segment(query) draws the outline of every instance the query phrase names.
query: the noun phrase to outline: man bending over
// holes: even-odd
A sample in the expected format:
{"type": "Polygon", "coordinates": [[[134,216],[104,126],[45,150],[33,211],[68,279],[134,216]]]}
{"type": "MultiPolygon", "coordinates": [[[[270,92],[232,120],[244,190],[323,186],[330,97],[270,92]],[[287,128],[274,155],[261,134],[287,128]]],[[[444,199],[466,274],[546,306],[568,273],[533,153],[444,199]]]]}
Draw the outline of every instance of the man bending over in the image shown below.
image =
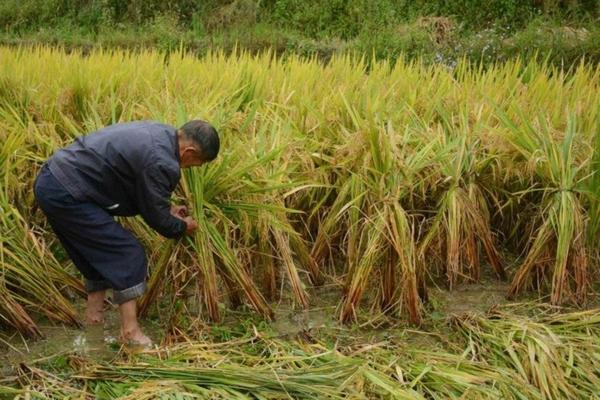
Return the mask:
{"type": "Polygon", "coordinates": [[[201,165],[216,158],[221,144],[216,130],[206,122],[194,119],[178,129],[168,125],[150,121],[115,124],[76,139],[71,145],[55,152],[42,168],[34,185],[34,192],[38,203],[67,253],[84,277],[87,293],[86,324],[102,323],[106,289],[113,289],[113,302],[119,305],[122,341],[148,346],[152,341],[142,332],[137,320],[136,299],[144,293],[146,286],[147,263],[143,247],[128,230],[114,220],[114,216],[132,216],[140,214],[148,225],[165,237],[178,238],[185,233],[191,234],[198,226],[195,220],[187,215],[185,206],[171,206],[170,197],[179,181],[182,168],[201,165]]]}

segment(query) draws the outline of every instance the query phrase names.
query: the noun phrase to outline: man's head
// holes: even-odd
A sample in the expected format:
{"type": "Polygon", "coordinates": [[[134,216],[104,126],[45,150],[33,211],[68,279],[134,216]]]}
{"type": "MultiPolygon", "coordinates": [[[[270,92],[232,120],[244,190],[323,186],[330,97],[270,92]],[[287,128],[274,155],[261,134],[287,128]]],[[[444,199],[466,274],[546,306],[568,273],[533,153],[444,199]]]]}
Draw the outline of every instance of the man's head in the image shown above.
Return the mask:
{"type": "Polygon", "coordinates": [[[200,120],[192,120],[183,125],[178,131],[179,150],[180,158],[180,164],[182,168],[194,166],[199,166],[215,159],[219,151],[220,145],[220,141],[216,129],[207,122],[200,120]]]}

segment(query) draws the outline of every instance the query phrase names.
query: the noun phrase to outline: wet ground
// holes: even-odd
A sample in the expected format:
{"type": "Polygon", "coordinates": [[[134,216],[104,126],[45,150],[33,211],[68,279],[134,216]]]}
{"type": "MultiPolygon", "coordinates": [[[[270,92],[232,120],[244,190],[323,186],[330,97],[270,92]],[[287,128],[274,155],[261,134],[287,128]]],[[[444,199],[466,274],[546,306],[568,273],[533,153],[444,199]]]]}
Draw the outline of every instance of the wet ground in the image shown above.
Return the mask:
{"type": "Polygon", "coordinates": [[[432,304],[436,310],[444,315],[451,314],[458,314],[468,312],[486,312],[495,305],[507,303],[506,296],[509,287],[508,283],[490,279],[479,283],[463,284],[458,285],[451,291],[438,288],[430,288],[429,292],[432,304]]]}
{"type": "MultiPolygon", "coordinates": [[[[432,327],[436,322],[441,322],[450,315],[468,312],[485,312],[495,305],[506,303],[505,295],[507,291],[507,284],[490,279],[481,283],[459,285],[451,291],[439,288],[430,288],[430,301],[428,307],[429,324],[418,330],[401,324],[375,326],[366,324],[362,326],[345,326],[338,323],[336,310],[340,292],[331,288],[319,288],[312,293],[312,308],[305,310],[295,308],[284,302],[272,305],[275,311],[276,319],[265,327],[273,335],[284,338],[288,337],[309,340],[314,337],[324,338],[345,343],[355,342],[367,345],[391,340],[397,343],[429,349],[438,345],[444,332],[434,331],[432,327]]],[[[26,340],[17,335],[0,337],[0,376],[9,374],[13,366],[19,363],[36,360],[63,352],[76,352],[101,360],[110,360],[116,356],[120,347],[117,340],[119,332],[118,314],[116,309],[107,310],[105,325],[81,329],[47,323],[39,323],[45,338],[36,341],[26,340]]],[[[157,321],[145,320],[141,323],[147,333],[155,342],[159,342],[164,334],[157,321]]],[[[239,325],[243,315],[230,314],[220,325],[209,325],[214,329],[226,330],[239,325]]]]}
{"type": "Polygon", "coordinates": [[[0,348],[5,347],[0,355],[0,376],[10,373],[12,366],[40,359],[65,352],[70,352],[74,351],[81,354],[91,355],[95,358],[101,360],[109,360],[114,357],[119,347],[117,340],[119,331],[118,322],[118,316],[116,310],[107,311],[107,317],[104,325],[91,327],[85,329],[39,321],[38,325],[45,338],[34,340],[26,340],[16,333],[11,336],[0,336],[0,348]]]}

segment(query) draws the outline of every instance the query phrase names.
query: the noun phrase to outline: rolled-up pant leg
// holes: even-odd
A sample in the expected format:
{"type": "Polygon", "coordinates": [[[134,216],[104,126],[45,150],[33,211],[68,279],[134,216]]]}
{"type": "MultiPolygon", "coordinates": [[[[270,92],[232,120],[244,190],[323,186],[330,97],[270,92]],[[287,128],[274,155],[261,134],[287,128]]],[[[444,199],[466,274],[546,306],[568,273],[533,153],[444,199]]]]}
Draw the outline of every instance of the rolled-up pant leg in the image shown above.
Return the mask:
{"type": "Polygon", "coordinates": [[[118,305],[143,294],[146,287],[145,280],[147,267],[145,253],[141,244],[109,214],[102,208],[92,202],[81,202],[73,198],[48,169],[44,167],[35,183],[35,194],[39,205],[44,212],[62,244],[76,266],[86,278],[86,286],[89,291],[103,290],[109,286],[113,289],[113,299],[118,305]]]}

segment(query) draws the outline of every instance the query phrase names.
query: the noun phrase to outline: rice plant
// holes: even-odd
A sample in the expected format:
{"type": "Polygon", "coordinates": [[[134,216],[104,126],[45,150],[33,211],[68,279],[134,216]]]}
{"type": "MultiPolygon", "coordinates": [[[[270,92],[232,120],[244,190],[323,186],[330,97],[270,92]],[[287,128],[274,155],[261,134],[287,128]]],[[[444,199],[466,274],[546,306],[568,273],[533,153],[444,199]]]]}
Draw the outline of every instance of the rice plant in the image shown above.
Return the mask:
{"type": "Polygon", "coordinates": [[[589,230],[588,241],[591,249],[595,249],[594,254],[596,263],[600,262],[600,249],[592,244],[596,243],[600,237],[600,119],[596,125],[596,132],[593,141],[593,151],[591,167],[591,172],[592,176],[589,180],[590,206],[589,230]]]}
{"type": "Polygon", "coordinates": [[[41,333],[29,314],[32,310],[56,321],[77,325],[78,321],[73,305],[65,296],[65,289],[73,289],[77,292],[83,293],[82,285],[63,269],[49,250],[41,236],[39,230],[35,230],[28,221],[29,217],[21,212],[27,208],[24,203],[28,200],[18,181],[23,179],[28,170],[24,168],[27,139],[24,133],[25,126],[15,109],[9,106],[0,110],[3,120],[1,127],[5,134],[0,137],[0,209],[2,216],[0,223],[0,293],[2,297],[0,308],[0,321],[11,325],[24,334],[37,338],[41,333]]]}
{"type": "Polygon", "coordinates": [[[559,141],[555,138],[545,118],[540,115],[536,126],[521,115],[521,125],[517,126],[509,119],[505,113],[499,112],[499,117],[509,129],[506,136],[530,166],[541,187],[542,195],[537,230],[530,243],[527,255],[513,279],[509,294],[514,295],[520,292],[528,285],[542,286],[546,279],[551,280],[551,301],[555,304],[561,304],[566,301],[581,303],[585,301],[589,284],[589,251],[585,235],[587,231],[587,216],[583,204],[583,185],[589,177],[589,166],[590,158],[586,150],[583,155],[576,154],[575,139],[577,132],[577,126],[573,117],[569,118],[563,137],[559,141]]]}
{"type": "Polygon", "coordinates": [[[421,285],[414,240],[415,234],[412,218],[402,205],[413,190],[410,184],[418,184],[419,175],[429,162],[430,145],[415,152],[410,144],[410,131],[403,138],[390,123],[384,129],[367,125],[373,121],[362,120],[348,103],[348,111],[352,117],[355,131],[347,130],[348,145],[342,150],[348,152],[355,151],[347,168],[351,171],[341,182],[336,198],[320,224],[312,251],[316,260],[321,262],[328,253],[327,248],[337,241],[341,242],[348,265],[340,317],[345,323],[354,320],[364,292],[374,278],[379,288],[378,301],[382,311],[400,314],[405,311],[412,322],[418,324],[421,320],[421,299],[418,292],[421,285]],[[403,174],[397,174],[398,165],[403,166],[403,174]]]}
{"type": "Polygon", "coordinates": [[[484,195],[483,183],[485,170],[492,156],[482,151],[478,132],[482,126],[475,126],[470,133],[466,115],[461,113],[457,121],[452,121],[442,112],[443,133],[435,135],[437,139],[434,151],[439,155],[439,186],[445,188],[445,192],[441,195],[427,233],[420,244],[421,257],[441,255],[442,259],[438,261],[443,267],[450,289],[460,281],[479,281],[481,273],[480,254],[483,250],[497,277],[502,279],[506,277],[495,242],[495,236],[490,225],[490,214],[488,208],[488,202],[484,195]]]}
{"type": "Polygon", "coordinates": [[[52,236],[39,214],[30,213],[31,189],[36,170],[53,151],[81,135],[113,122],[152,118],[177,126],[186,117],[199,117],[215,123],[224,139],[222,157],[206,168],[185,172],[173,200],[186,205],[203,226],[196,234],[176,243],[164,241],[137,219],[122,220],[148,248],[150,271],[148,293],[140,301],[141,310],[148,314],[167,308],[171,319],[184,312],[188,322],[206,319],[220,320],[227,307],[249,306],[267,319],[273,317],[270,301],[289,300],[302,309],[312,304],[312,287],[324,284],[340,289],[339,319],[346,322],[389,316],[422,322],[428,284],[444,282],[449,287],[476,281],[488,267],[499,277],[513,272],[506,261],[516,256],[521,264],[512,278],[511,296],[529,289],[548,290],[554,303],[583,303],[596,278],[593,268],[598,261],[598,173],[599,69],[585,64],[566,72],[535,61],[525,64],[518,60],[482,68],[461,61],[454,70],[413,61],[392,63],[347,55],[334,57],[326,64],[296,56],[279,58],[268,52],[256,55],[211,53],[199,58],[178,50],[166,56],[158,51],[95,50],[87,54],[48,47],[18,48],[0,47],[0,139],[2,163],[0,199],[3,216],[2,226],[3,321],[34,334],[32,311],[60,321],[75,321],[68,295],[81,293],[81,285],[67,262],[59,263],[52,236]]]}

